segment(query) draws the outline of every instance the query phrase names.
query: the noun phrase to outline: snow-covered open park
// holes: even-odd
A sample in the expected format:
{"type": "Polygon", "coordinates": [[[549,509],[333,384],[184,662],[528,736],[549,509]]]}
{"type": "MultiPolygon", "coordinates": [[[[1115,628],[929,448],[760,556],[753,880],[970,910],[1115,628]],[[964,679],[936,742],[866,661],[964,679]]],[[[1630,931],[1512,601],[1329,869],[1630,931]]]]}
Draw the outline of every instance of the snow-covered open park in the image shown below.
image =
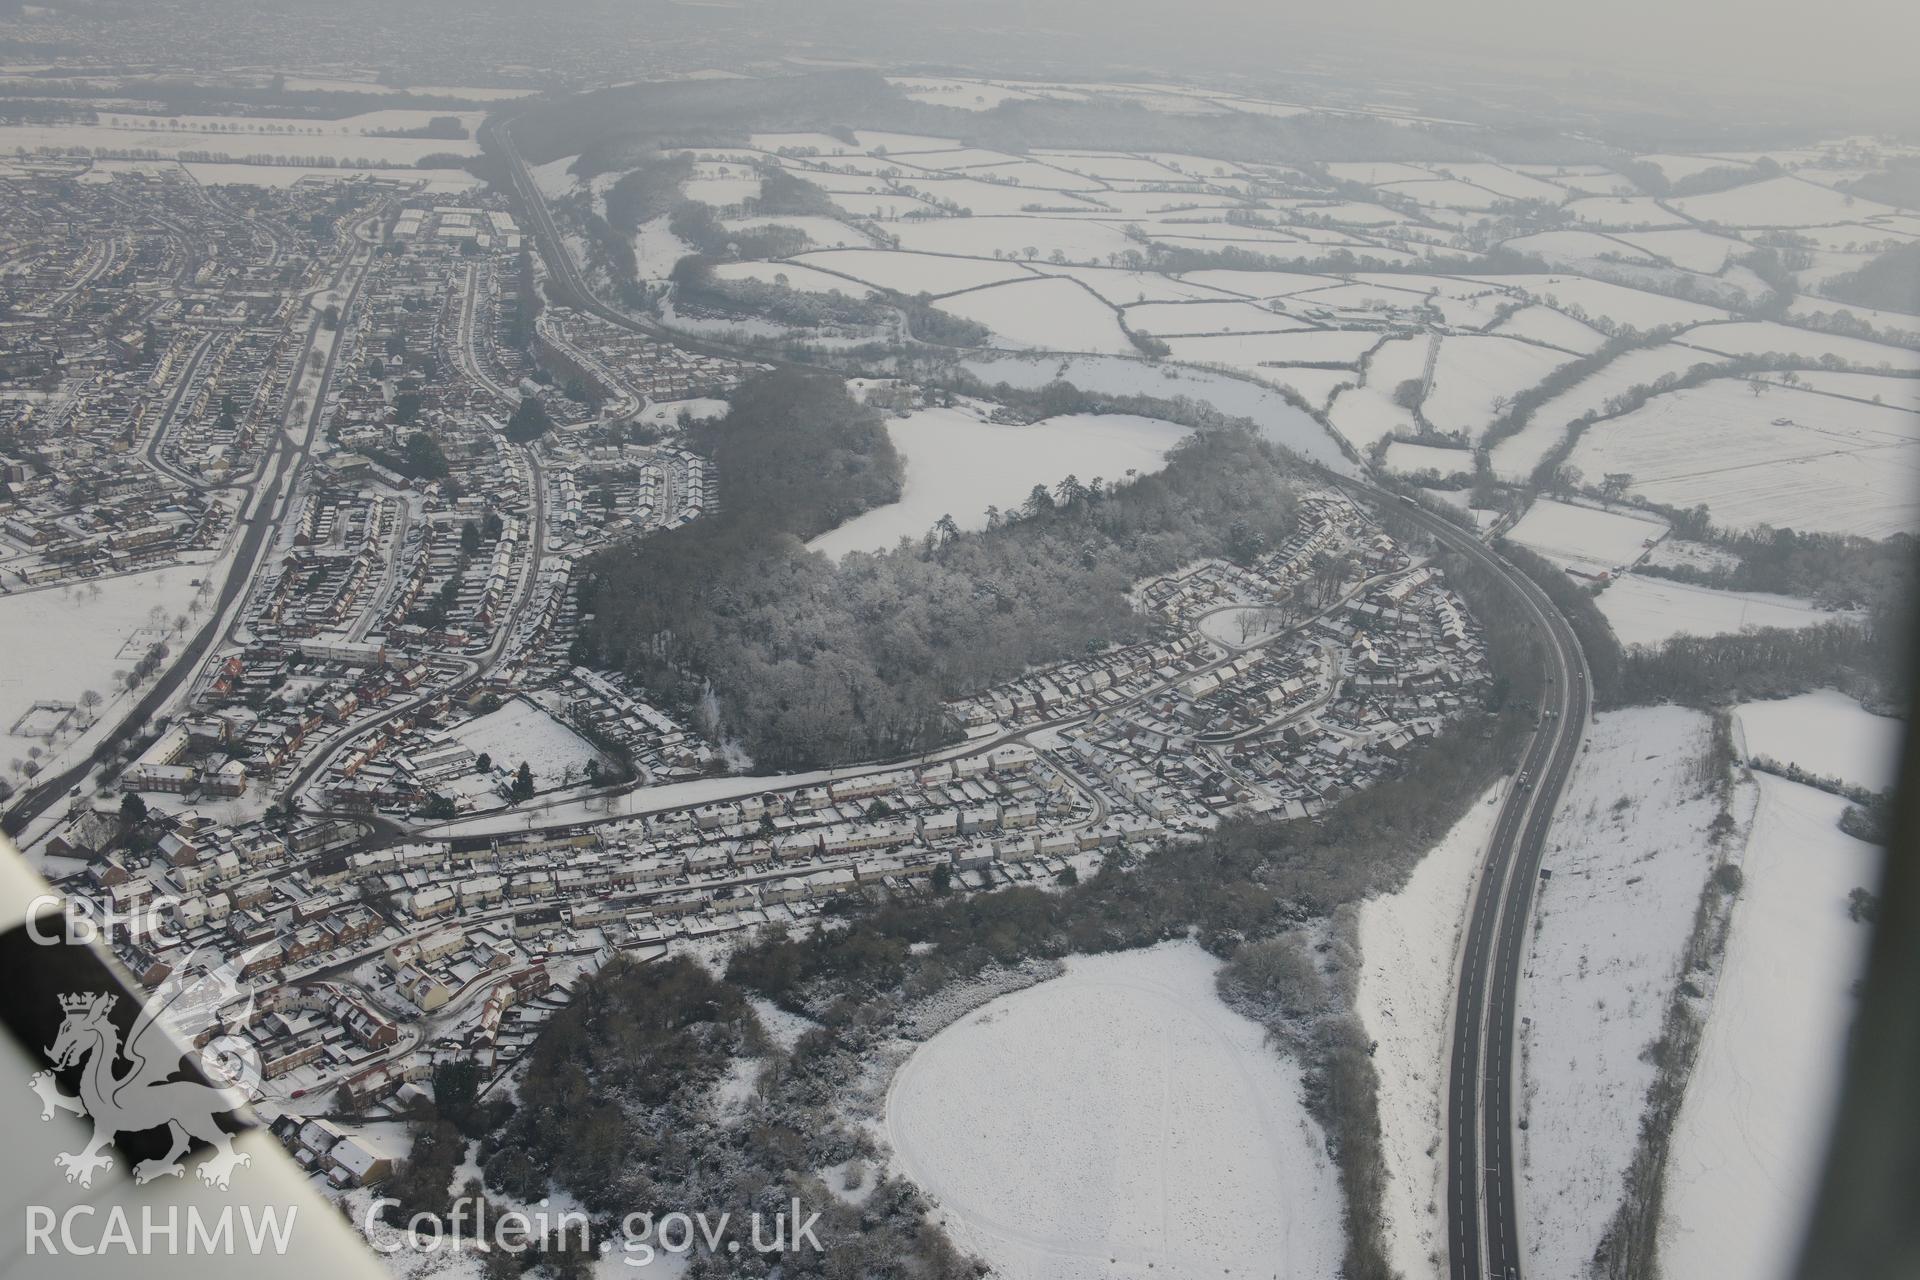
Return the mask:
{"type": "Polygon", "coordinates": [[[1093,1280],[1097,1277],[1327,1276],[1338,1271],[1343,1245],[1341,1197],[1320,1130],[1302,1109],[1299,1069],[1265,1044],[1263,1029],[1222,1005],[1214,991],[1215,960],[1189,942],[1140,951],[1070,959],[1064,976],[992,1001],[933,1037],[899,1068],[888,1100],[886,1127],[900,1169],[932,1197],[957,1241],[1009,1280],[1093,1280]]]}
{"type": "Polygon", "coordinates": [[[493,711],[455,727],[450,734],[477,755],[488,754],[495,767],[515,771],[521,762],[529,764],[537,787],[544,790],[561,784],[570,768],[574,777],[583,776],[587,763],[598,754],[589,742],[535,703],[517,697],[493,711]]]}

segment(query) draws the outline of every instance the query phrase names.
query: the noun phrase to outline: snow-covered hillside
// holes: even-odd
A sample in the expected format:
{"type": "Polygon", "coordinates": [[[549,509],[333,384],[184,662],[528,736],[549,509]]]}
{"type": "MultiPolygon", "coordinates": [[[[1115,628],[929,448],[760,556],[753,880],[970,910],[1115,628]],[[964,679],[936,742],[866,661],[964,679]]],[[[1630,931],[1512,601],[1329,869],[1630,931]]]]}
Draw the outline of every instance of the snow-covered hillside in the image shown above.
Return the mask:
{"type": "Polygon", "coordinates": [[[1582,1275],[1619,1200],[1653,1067],[1640,1056],[1657,1035],[1680,975],[1678,966],[1713,858],[1708,828],[1718,811],[1707,762],[1712,722],[1703,713],[1676,707],[1626,709],[1596,717],[1590,739],[1552,828],[1542,867],[1552,875],[1538,886],[1533,933],[1519,991],[1522,1057],[1521,1187],[1530,1274],[1561,1277],[1582,1275]]]}

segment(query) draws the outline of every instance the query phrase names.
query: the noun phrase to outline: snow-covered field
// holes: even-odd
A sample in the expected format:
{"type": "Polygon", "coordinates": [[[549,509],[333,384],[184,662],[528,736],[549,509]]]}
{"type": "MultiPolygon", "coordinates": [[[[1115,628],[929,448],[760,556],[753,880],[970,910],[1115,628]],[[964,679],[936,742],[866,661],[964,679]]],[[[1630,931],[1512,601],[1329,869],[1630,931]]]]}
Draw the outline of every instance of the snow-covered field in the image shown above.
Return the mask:
{"type": "Polygon", "coordinates": [[[1024,356],[970,357],[961,366],[990,386],[1003,382],[1019,388],[1036,389],[1056,380],[1066,380],[1084,389],[1115,395],[1141,395],[1167,399],[1186,396],[1209,404],[1224,414],[1251,419],[1264,438],[1344,475],[1353,473],[1355,467],[1316,420],[1271,389],[1246,380],[1214,372],[1113,357],[1081,356],[1068,358],[1024,356]]]}
{"type": "Polygon", "coordinates": [[[515,771],[522,762],[529,764],[537,788],[544,790],[561,785],[569,765],[576,777],[583,774],[587,764],[599,754],[584,738],[536,704],[517,697],[496,710],[450,729],[449,735],[477,754],[490,754],[494,767],[515,771]]]}
{"type": "MultiPolygon", "coordinates": [[[[1378,334],[1364,331],[1314,330],[1287,333],[1185,337],[1172,339],[1169,343],[1176,359],[1199,364],[1215,364],[1237,369],[1256,377],[1266,378],[1281,371],[1271,367],[1292,364],[1352,364],[1381,340],[1378,334]]],[[[1344,381],[1355,381],[1353,374],[1344,372],[1344,381]]]]}
{"type": "Polygon", "coordinates": [[[1544,303],[1566,312],[1578,312],[1644,331],[1664,326],[1727,319],[1727,313],[1720,309],[1580,276],[1518,276],[1507,281],[1544,303]]]}
{"type": "Polygon", "coordinates": [[[813,266],[911,296],[923,293],[938,295],[1002,281],[1028,278],[1033,274],[1016,263],[889,251],[833,250],[804,255],[792,260],[798,264],[813,266]]]}
{"type": "Polygon", "coordinates": [[[1538,407],[1520,432],[1500,441],[1489,453],[1494,472],[1502,479],[1524,483],[1550,450],[1564,438],[1570,422],[1590,412],[1601,413],[1610,399],[1636,386],[1649,386],[1662,376],[1682,373],[1698,364],[1724,364],[1726,357],[1669,343],[1658,347],[1629,351],[1538,407]]]}
{"type": "Polygon", "coordinates": [[[1542,232],[1519,237],[1506,242],[1507,247],[1537,256],[1551,263],[1577,264],[1603,261],[1606,255],[1640,265],[1653,265],[1657,260],[1653,255],[1619,238],[1592,231],[1565,230],[1542,232]]]}
{"type": "Polygon", "coordinates": [[[966,408],[930,408],[888,421],[889,434],[906,463],[902,500],[870,511],[814,539],[808,547],[836,557],[850,550],[880,551],[892,547],[901,537],[918,538],[948,513],[963,530],[984,528],[988,504],[1009,511],[1019,508],[1035,484],[1051,486],[1071,473],[1086,482],[1097,476],[1119,482],[1130,469],[1145,473],[1161,468],[1167,452],[1186,432],[1173,423],[1127,415],[1079,415],[1048,419],[1027,426],[992,424],[966,408]]]}
{"type": "Polygon", "coordinates": [[[1301,329],[1304,323],[1246,301],[1151,302],[1127,308],[1128,326],[1136,331],[1164,337],[1205,334],[1260,333],[1301,329]]]}
{"type": "MultiPolygon", "coordinates": [[[[1920,379],[1887,375],[1819,370],[1799,372],[1801,383],[1808,388],[1838,396],[1846,396],[1881,403],[1912,413],[1920,414],[1920,379]]],[[[1915,323],[1920,325],[1920,317],[1915,317],[1915,323]]]]}
{"type": "MultiPolygon", "coordinates": [[[[176,653],[182,643],[171,631],[175,617],[188,613],[199,589],[192,582],[213,577],[214,565],[184,564],[83,584],[0,596],[0,745],[11,781],[18,782],[9,765],[37,746],[49,756],[72,739],[68,732],[50,743],[28,733],[9,735],[10,727],[38,701],[79,702],[84,691],[93,690],[106,699],[98,709],[103,718],[111,718],[118,702],[115,673],[131,671],[154,640],[164,639],[176,653]]],[[[205,620],[204,613],[190,618],[189,633],[205,620]]],[[[67,721],[68,730],[77,728],[83,716],[67,721]]]]}
{"type": "Polygon", "coordinates": [[[1627,573],[1614,581],[1597,598],[1598,606],[1622,644],[1656,647],[1675,635],[1712,636],[1762,628],[1796,628],[1845,619],[1846,614],[1816,609],[1811,602],[1789,596],[1755,592],[1728,591],[1627,573]]]}
{"type": "Polygon", "coordinates": [[[1655,397],[1634,412],[1597,424],[1584,433],[1569,460],[1588,477],[1621,472],[1631,477],[1630,491],[1659,503],[1686,508],[1705,503],[1717,524],[1735,529],[1761,525],[1879,537],[1920,528],[1920,419],[1903,409],[1781,387],[1756,395],[1743,379],[1718,379],[1704,385],[1655,397]]]}
{"type": "Polygon", "coordinates": [[[1811,362],[1832,358],[1866,370],[1910,370],[1920,367],[1920,353],[1860,338],[1811,331],[1773,321],[1740,321],[1732,323],[1700,326],[1681,335],[1679,341],[1719,354],[1756,356],[1776,353],[1795,356],[1811,362]]]}
{"type": "Polygon", "coordinates": [[[1869,928],[1848,918],[1846,901],[1851,889],[1878,885],[1881,852],[1838,831],[1837,820],[1848,801],[1783,779],[1758,774],[1759,800],[1742,866],[1745,882],[1733,910],[1731,935],[1698,1056],[1670,1145],[1659,1249],[1664,1275],[1739,1277],[1743,1280],[1776,1280],[1793,1273],[1799,1242],[1816,1190],[1855,1002],[1851,989],[1864,968],[1869,928]]]}
{"type": "Polygon", "coordinates": [[[1467,183],[1429,177],[1425,180],[1380,184],[1382,190],[1405,195],[1423,206],[1478,210],[1489,208],[1501,198],[1497,193],[1467,183]]]}
{"type": "Polygon", "coordinates": [[[922,201],[891,191],[869,193],[865,192],[834,192],[831,198],[835,206],[850,216],[883,220],[895,220],[907,213],[916,211],[925,212],[929,207],[922,201]]]}
{"type": "MultiPolygon", "coordinates": [[[[1349,386],[1337,392],[1326,410],[1328,420],[1339,434],[1357,449],[1365,450],[1383,438],[1397,432],[1413,434],[1419,427],[1410,412],[1393,401],[1389,394],[1373,386],[1349,386]]],[[[1389,466],[1399,469],[1406,469],[1394,461],[1396,449],[1404,459],[1407,449],[1421,449],[1435,454],[1442,451],[1435,448],[1397,443],[1389,445],[1389,466]]],[[[1471,466],[1471,455],[1462,453],[1468,460],[1471,466]]]]}
{"type": "Polygon", "coordinates": [[[1373,350],[1367,359],[1363,384],[1338,391],[1327,408],[1327,417],[1335,429],[1356,448],[1364,450],[1383,437],[1396,433],[1417,434],[1418,426],[1410,410],[1401,406],[1394,398],[1398,386],[1406,380],[1419,378],[1424,371],[1429,347],[1434,340],[1423,334],[1389,339],[1373,350]]]}
{"type": "Polygon", "coordinates": [[[1492,332],[1499,335],[1510,335],[1546,343],[1572,353],[1585,354],[1596,350],[1606,340],[1599,332],[1551,308],[1541,305],[1530,305],[1519,310],[1495,327],[1492,332]]]}
{"type": "MultiPolygon", "coordinates": [[[[1118,227],[1074,217],[1015,215],[903,222],[893,228],[903,249],[922,252],[963,254],[990,260],[996,255],[1050,258],[1057,250],[1068,262],[1102,263],[1111,255],[1138,248],[1118,227]]],[[[1031,191],[1025,197],[1032,203],[1031,191]]]]}
{"type": "MultiPolygon", "coordinates": [[[[1520,1183],[1529,1275],[1581,1277],[1620,1196],[1653,1068],[1641,1055],[1658,1031],[1680,975],[1678,966],[1713,859],[1707,831],[1719,808],[1703,783],[1710,720],[1698,711],[1650,706],[1600,715],[1549,834],[1543,865],[1553,876],[1538,885],[1528,956],[1518,994],[1522,1053],[1520,1183]]],[[[1668,1270],[1674,1276],[1745,1276],[1746,1271],[1668,1270]]]]}
{"type": "Polygon", "coordinates": [[[1303,1111],[1298,1067],[1267,1046],[1262,1028],[1225,1008],[1214,992],[1215,961],[1192,943],[1176,943],[1136,952],[1070,959],[1064,976],[990,1002],[920,1046],[895,1075],[885,1122],[900,1169],[934,1198],[956,1242],[982,1256],[1007,1280],[1075,1280],[1111,1277],[1327,1276],[1337,1272],[1343,1248],[1341,1197],[1320,1130],[1303,1111]]]}
{"type": "Polygon", "coordinates": [[[1735,713],[1747,753],[1798,766],[1820,776],[1839,778],[1850,784],[1878,791],[1894,784],[1906,726],[1901,720],[1869,713],[1857,701],[1835,690],[1827,689],[1783,699],[1742,704],[1735,713]]]}
{"type": "MultiPolygon", "coordinates": [[[[1121,306],[1143,303],[1175,303],[1187,301],[1233,302],[1233,295],[1188,280],[1140,270],[1046,264],[1044,269],[1048,274],[1080,281],[1108,302],[1121,306]]],[[[1286,320],[1275,314],[1272,319],[1284,327],[1286,320]]],[[[1132,316],[1129,323],[1138,322],[1139,316],[1132,316]]]]}
{"type": "Polygon", "coordinates": [[[1510,540],[1532,550],[1557,565],[1591,575],[1633,563],[1645,551],[1647,544],[1665,535],[1669,526],[1655,517],[1618,510],[1606,511],[1545,498],[1537,500],[1507,535],[1510,540]]]}
{"type": "Polygon", "coordinates": [[[1398,892],[1368,900],[1359,909],[1358,927],[1362,968],[1355,1008],[1372,1040],[1388,1179],[1384,1210],[1390,1259],[1407,1280],[1443,1276],[1446,1242],[1443,1177],[1443,1094],[1447,1079],[1447,1036],[1461,927],[1475,874],[1499,811],[1497,788],[1478,802],[1420,862],[1398,892]]]}
{"type": "Polygon", "coordinates": [[[1719,272],[1730,258],[1744,256],[1752,251],[1743,241],[1689,228],[1630,233],[1619,237],[1635,246],[1664,258],[1683,269],[1710,274],[1719,272]]]}
{"type": "Polygon", "coordinates": [[[1515,165],[1516,169],[1534,176],[1538,176],[1569,192],[1591,195],[1625,194],[1633,192],[1634,188],[1628,180],[1599,166],[1581,165],[1515,165]]]}
{"type": "Polygon", "coordinates": [[[1689,217],[1701,221],[1746,228],[1787,227],[1840,223],[1895,212],[1890,207],[1862,198],[1847,195],[1795,176],[1784,175],[1720,192],[1676,199],[1670,203],[1689,217]]]}
{"type": "Polygon", "coordinates": [[[1447,335],[1441,339],[1432,384],[1421,407],[1425,416],[1440,432],[1463,432],[1468,439],[1476,439],[1498,414],[1495,405],[1504,406],[1514,395],[1535,384],[1571,359],[1567,353],[1515,340],[1482,335],[1447,335]]]}
{"type": "MultiPolygon", "coordinates": [[[[1794,319],[1817,320],[1822,317],[1848,316],[1870,326],[1871,336],[1886,343],[1910,346],[1920,341],[1920,315],[1867,308],[1828,300],[1824,298],[1802,295],[1787,308],[1787,316],[1794,319]]],[[[1834,275],[1858,269],[1869,259],[1863,254],[1818,254],[1814,268],[1797,274],[1802,281],[1824,281],[1834,275]]]]}
{"type": "Polygon", "coordinates": [[[696,176],[683,183],[683,193],[689,199],[699,201],[720,208],[740,205],[759,196],[761,189],[760,179],[749,171],[742,173],[734,171],[734,166],[701,166],[702,170],[712,169],[710,174],[696,171],[696,176]]]}
{"type": "Polygon", "coordinates": [[[1315,298],[1334,293],[1337,282],[1325,277],[1302,273],[1232,269],[1209,269],[1185,274],[1180,279],[1189,284],[1257,299],[1269,299],[1315,291],[1315,298]]]}
{"type": "Polygon", "coordinates": [[[1248,606],[1218,609],[1200,616],[1196,625],[1201,633],[1227,648],[1238,649],[1258,644],[1288,629],[1288,620],[1280,611],[1265,606],[1248,606]]]}
{"type": "Polygon", "coordinates": [[[683,413],[693,421],[704,421],[723,416],[731,409],[727,400],[705,397],[695,397],[686,399],[650,402],[647,408],[636,420],[658,427],[677,424],[683,413]]]}
{"type": "MultiPolygon", "coordinates": [[[[1077,209],[1083,204],[1088,212],[1097,212],[1099,207],[1068,193],[1041,193],[1037,199],[1035,192],[1016,186],[990,183],[974,177],[929,172],[908,174],[902,185],[930,201],[959,206],[970,211],[972,217],[1017,217],[1025,206],[1037,203],[1077,209]]],[[[991,259],[997,246],[1003,255],[1011,251],[1003,245],[990,245],[981,255],[991,259]]]]}
{"type": "Polygon", "coordinates": [[[1137,350],[1122,329],[1113,308],[1080,284],[1067,280],[1034,278],[955,295],[938,304],[942,311],[983,324],[1007,345],[1017,348],[1109,354],[1128,354],[1137,350]]]}
{"type": "Polygon", "coordinates": [[[1344,368],[1325,369],[1301,367],[1276,366],[1241,369],[1244,376],[1253,377],[1270,386],[1294,394],[1309,405],[1323,412],[1336,393],[1353,382],[1354,372],[1344,368]]]}
{"type": "Polygon", "coordinates": [[[1576,220],[1591,225],[1619,229],[1683,226],[1685,221],[1679,216],[1670,212],[1654,197],[1622,196],[1618,197],[1577,199],[1563,207],[1576,220]]]}

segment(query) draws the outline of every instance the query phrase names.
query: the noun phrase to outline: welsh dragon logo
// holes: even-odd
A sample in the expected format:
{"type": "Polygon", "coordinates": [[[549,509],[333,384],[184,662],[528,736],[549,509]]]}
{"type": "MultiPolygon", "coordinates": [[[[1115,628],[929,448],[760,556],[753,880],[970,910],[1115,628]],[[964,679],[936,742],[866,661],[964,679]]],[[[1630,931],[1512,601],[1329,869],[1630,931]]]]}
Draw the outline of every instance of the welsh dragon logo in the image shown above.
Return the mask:
{"type": "Polygon", "coordinates": [[[64,1019],[47,1054],[57,1070],[83,1063],[77,1096],[61,1092],[53,1069],[34,1074],[28,1084],[41,1098],[43,1122],[61,1109],[94,1121],[92,1139],[78,1151],[55,1156],[68,1181],[89,1188],[95,1173],[112,1169],[113,1156],[106,1150],[118,1135],[166,1128],[172,1145],[165,1155],[137,1163],[132,1171],[137,1183],[185,1175],[182,1159],[196,1140],[214,1149],[199,1165],[197,1177],[224,1191],[236,1167],[251,1163],[214,1118],[245,1106],[256,1094],[260,1078],[258,1054],[248,1041],[229,1032],[244,1025],[252,1013],[252,994],[238,978],[244,957],[211,969],[189,963],[144,1001],[123,1044],[119,1026],[110,1018],[119,997],[95,991],[60,995],[64,1019]],[[205,1080],[186,1077],[181,1068],[190,1057],[205,1080]]]}

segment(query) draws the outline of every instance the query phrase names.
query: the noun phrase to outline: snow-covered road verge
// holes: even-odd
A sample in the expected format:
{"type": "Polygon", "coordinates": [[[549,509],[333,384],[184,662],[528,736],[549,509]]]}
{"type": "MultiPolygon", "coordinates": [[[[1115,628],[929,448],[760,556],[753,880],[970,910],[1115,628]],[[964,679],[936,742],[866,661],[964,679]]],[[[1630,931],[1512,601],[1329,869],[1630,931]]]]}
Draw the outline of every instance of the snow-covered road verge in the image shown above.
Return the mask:
{"type": "Polygon", "coordinates": [[[1461,931],[1474,878],[1499,812],[1497,787],[1473,807],[1421,861],[1398,892],[1369,900],[1359,907],[1358,924],[1362,969],[1354,1006],[1375,1046],[1373,1063],[1378,1076],[1378,1103],[1387,1175],[1383,1209],[1390,1260],[1407,1280],[1444,1275],[1446,1254],[1443,1173],[1443,1094],[1447,1079],[1448,1034],[1461,931]]]}

